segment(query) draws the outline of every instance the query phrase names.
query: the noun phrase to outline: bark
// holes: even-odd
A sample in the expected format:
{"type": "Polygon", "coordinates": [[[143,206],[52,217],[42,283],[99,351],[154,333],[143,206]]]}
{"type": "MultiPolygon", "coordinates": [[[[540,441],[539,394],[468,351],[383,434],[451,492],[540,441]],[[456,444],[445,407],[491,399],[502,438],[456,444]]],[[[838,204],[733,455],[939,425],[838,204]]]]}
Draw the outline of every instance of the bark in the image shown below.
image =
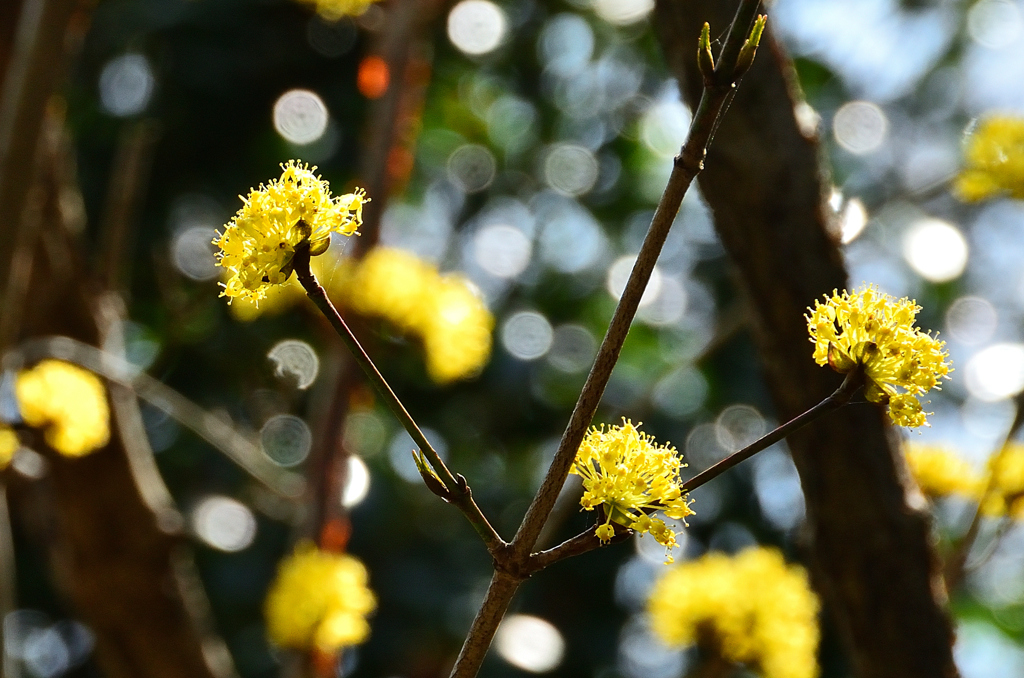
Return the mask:
{"type": "MultiPolygon", "coordinates": [[[[699,175],[700,187],[713,212],[716,227],[750,303],[752,329],[779,418],[786,421],[820,401],[837,387],[842,377],[812,362],[804,313],[817,297],[847,285],[847,273],[836,241],[830,236],[824,202],[829,186],[819,166],[819,145],[815,133],[802,132],[793,111],[798,99],[790,61],[766,31],[751,71],[746,75],[708,153],[705,170],[699,175]]],[[[956,676],[951,649],[953,636],[925,515],[908,506],[900,477],[897,438],[878,407],[855,404],[792,436],[789,441],[806,498],[811,565],[821,594],[844,639],[857,676],[903,678],[956,676]]],[[[658,0],[655,20],[669,66],[679,79],[685,101],[695,107],[702,83],[695,57],[700,27],[709,20],[713,37],[727,28],[736,4],[709,0],[658,0]]]]}

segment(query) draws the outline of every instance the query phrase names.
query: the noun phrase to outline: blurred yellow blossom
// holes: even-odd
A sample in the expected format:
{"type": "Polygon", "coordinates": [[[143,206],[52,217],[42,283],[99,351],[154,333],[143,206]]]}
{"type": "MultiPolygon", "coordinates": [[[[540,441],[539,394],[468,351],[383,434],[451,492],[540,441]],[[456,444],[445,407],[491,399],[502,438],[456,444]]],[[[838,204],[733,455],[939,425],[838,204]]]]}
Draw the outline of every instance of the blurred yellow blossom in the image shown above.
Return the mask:
{"type": "Polygon", "coordinates": [[[848,373],[861,366],[868,381],[865,396],[871,402],[887,404],[890,417],[898,425],[912,427],[926,425],[926,414],[916,396],[938,387],[939,380],[947,377],[951,370],[943,342],[913,326],[920,308],[914,301],[904,298],[897,300],[871,286],[866,286],[855,292],[834,293],[823,303],[817,300],[807,319],[811,340],[815,345],[813,357],[819,365],[829,365],[839,373],[848,373]]]}
{"type": "Polygon", "coordinates": [[[816,658],[819,639],[818,615],[819,603],[811,589],[805,569],[796,565],[788,566],[778,550],[758,547],[746,550],[734,557],[715,552],[671,568],[655,584],[648,600],[648,608],[654,633],[668,645],[681,647],[698,643],[731,662],[755,667],[765,678],[814,678],[819,674],[816,658]]]}
{"type": "Polygon", "coordinates": [[[221,295],[258,302],[266,296],[268,287],[285,283],[291,275],[295,248],[300,242],[309,241],[311,255],[321,255],[329,246],[331,233],[350,235],[356,233],[362,219],[362,205],[367,200],[363,191],[332,197],[328,182],[314,174],[315,169],[293,160],[283,165],[281,177],[250,191],[241,208],[214,241],[218,248],[218,264],[226,269],[228,277],[221,295]]]}
{"type": "Polygon", "coordinates": [[[1017,442],[1010,442],[999,452],[992,456],[988,464],[988,471],[991,475],[991,489],[983,501],[982,510],[986,515],[995,516],[1009,515],[1015,518],[1024,518],[1024,444],[1017,442]]]}
{"type": "Polygon", "coordinates": [[[107,444],[109,437],[109,410],[104,387],[100,379],[90,372],[71,364],[56,360],[44,360],[31,369],[21,372],[16,379],[15,390],[22,418],[30,427],[45,428],[44,439],[49,446],[65,456],[83,456],[107,444]]]}
{"type": "Polygon", "coordinates": [[[6,468],[13,458],[20,445],[17,434],[9,427],[4,425],[0,425],[0,469],[6,468]]]}
{"type": "Polygon", "coordinates": [[[584,489],[580,504],[588,511],[602,507],[605,522],[597,529],[597,536],[607,543],[614,534],[613,522],[643,533],[649,533],[669,550],[676,544],[676,534],[662,519],[649,515],[654,511],[661,511],[670,518],[681,519],[693,514],[687,495],[682,492],[679,471],[684,465],[675,448],[669,445],[656,445],[652,437],[639,431],[630,421],[624,419],[621,426],[603,426],[591,428],[581,444],[570,472],[581,476],[584,489]]]}
{"type": "Polygon", "coordinates": [[[983,484],[982,478],[968,462],[955,452],[946,448],[919,444],[908,444],[905,455],[911,473],[923,493],[930,497],[940,497],[954,495],[972,498],[978,496],[983,484]]]}
{"type": "Polygon", "coordinates": [[[408,252],[394,248],[378,247],[371,251],[360,261],[346,268],[342,267],[335,271],[329,284],[330,291],[342,299],[347,306],[361,315],[383,319],[405,333],[421,339],[424,348],[428,373],[437,383],[445,383],[472,376],[479,372],[490,357],[494,318],[467,279],[455,274],[441,275],[436,267],[408,252]]]}
{"type": "Polygon", "coordinates": [[[376,608],[376,598],[367,585],[368,576],[365,566],[352,555],[324,552],[309,542],[302,542],[281,563],[265,602],[265,609],[268,637],[279,646],[303,649],[316,648],[325,652],[333,652],[344,647],[359,644],[368,637],[370,630],[366,616],[376,608]]]}
{"type": "Polygon", "coordinates": [[[966,141],[965,152],[965,167],[955,181],[954,189],[960,198],[966,201],[978,201],[1001,195],[1008,195],[1017,199],[1024,199],[1024,118],[1004,115],[996,115],[981,121],[966,141]]]}
{"type": "Polygon", "coordinates": [[[368,7],[379,0],[300,0],[305,4],[313,5],[320,16],[328,21],[336,21],[346,16],[359,16],[366,12],[368,7]]]}

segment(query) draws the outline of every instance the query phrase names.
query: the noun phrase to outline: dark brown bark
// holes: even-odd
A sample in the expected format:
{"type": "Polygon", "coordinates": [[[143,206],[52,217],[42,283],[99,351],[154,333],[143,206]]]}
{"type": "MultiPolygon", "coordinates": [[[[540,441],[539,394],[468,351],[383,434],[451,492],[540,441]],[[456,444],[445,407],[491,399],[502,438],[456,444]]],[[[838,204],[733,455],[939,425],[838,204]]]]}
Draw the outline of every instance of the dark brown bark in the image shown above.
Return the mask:
{"type": "MultiPolygon", "coordinates": [[[[76,615],[95,632],[97,659],[109,678],[223,678],[232,674],[229,658],[225,663],[222,644],[196,630],[195,579],[188,577],[190,560],[164,510],[141,492],[130,463],[128,446],[147,442],[121,439],[118,415],[125,416],[124,401],[112,408],[111,441],[107,446],[83,458],[69,459],[49,452],[48,507],[52,512],[52,528],[44,535],[58,589],[71,600],[76,615]]],[[[45,122],[35,164],[29,207],[19,229],[31,231],[36,237],[24,240],[28,279],[23,282],[27,302],[18,309],[4,308],[16,342],[36,336],[63,335],[94,345],[101,343],[100,290],[85,273],[78,245],[61,224],[56,166],[62,121],[39,111],[45,122]]],[[[14,506],[16,513],[32,509],[28,503],[14,506]]]]}
{"type": "MultiPolygon", "coordinates": [[[[753,334],[780,419],[786,420],[813,406],[837,387],[840,376],[813,363],[803,314],[817,297],[847,285],[847,275],[836,241],[829,235],[824,207],[828,186],[820,169],[817,136],[802,133],[794,114],[796,98],[791,63],[767,32],[750,73],[746,75],[709,151],[704,172],[699,175],[700,187],[713,212],[717,229],[750,303],[753,334]]],[[[929,534],[928,518],[907,505],[895,455],[899,445],[878,407],[855,404],[793,435],[789,442],[806,497],[811,563],[822,595],[844,638],[857,676],[903,678],[956,676],[951,649],[953,636],[929,534]]],[[[695,106],[702,86],[695,58],[701,24],[710,21],[713,36],[727,28],[736,4],[710,0],[658,0],[656,22],[669,65],[680,80],[684,99],[695,106]]]]}

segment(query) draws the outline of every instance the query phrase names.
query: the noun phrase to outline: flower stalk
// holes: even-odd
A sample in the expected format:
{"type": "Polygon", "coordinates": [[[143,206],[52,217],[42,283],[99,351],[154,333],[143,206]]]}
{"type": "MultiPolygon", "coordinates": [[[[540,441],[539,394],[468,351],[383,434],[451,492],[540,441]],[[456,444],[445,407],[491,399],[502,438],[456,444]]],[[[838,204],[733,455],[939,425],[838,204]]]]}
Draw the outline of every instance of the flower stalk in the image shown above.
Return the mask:
{"type": "Polygon", "coordinates": [[[417,464],[422,470],[428,463],[433,472],[429,474],[435,482],[427,482],[429,488],[443,499],[459,508],[474,527],[493,556],[504,548],[505,543],[484,515],[472,497],[472,493],[465,478],[460,474],[453,474],[433,447],[363,348],[310,270],[310,246],[308,240],[297,245],[292,265],[298,280],[311,300],[325,316],[350,351],[353,357],[368,379],[416,444],[423,457],[417,457],[417,464]]]}

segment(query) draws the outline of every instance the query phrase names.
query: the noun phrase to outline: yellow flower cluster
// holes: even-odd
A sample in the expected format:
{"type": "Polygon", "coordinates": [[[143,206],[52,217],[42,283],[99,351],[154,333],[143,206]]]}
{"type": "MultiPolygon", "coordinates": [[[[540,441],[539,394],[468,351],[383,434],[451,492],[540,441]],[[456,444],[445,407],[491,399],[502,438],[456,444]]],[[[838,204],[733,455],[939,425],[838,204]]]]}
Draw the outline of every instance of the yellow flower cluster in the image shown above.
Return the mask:
{"type": "Polygon", "coordinates": [[[346,16],[359,16],[366,12],[368,7],[379,0],[300,0],[303,2],[314,6],[318,14],[327,21],[336,21],[346,16]]]}
{"type": "Polygon", "coordinates": [[[221,296],[246,298],[256,302],[264,298],[268,287],[285,283],[291,275],[293,257],[298,243],[309,241],[311,256],[322,254],[329,246],[331,233],[350,235],[356,233],[362,219],[362,206],[366,199],[363,190],[332,198],[328,182],[314,174],[315,169],[293,160],[281,165],[283,171],[281,177],[250,191],[241,208],[214,241],[218,248],[218,262],[229,274],[221,296]]]}
{"type": "Polygon", "coordinates": [[[811,340],[815,345],[813,357],[819,365],[829,365],[838,372],[847,373],[862,367],[868,383],[864,396],[871,402],[887,404],[890,417],[897,425],[912,427],[926,425],[926,414],[916,396],[938,387],[939,379],[948,377],[950,368],[943,342],[913,326],[920,308],[914,301],[904,298],[897,300],[870,286],[866,286],[855,292],[835,292],[822,303],[818,300],[807,319],[811,340]]]}
{"type": "Polygon", "coordinates": [[[669,646],[686,646],[697,643],[718,652],[727,661],[753,666],[766,678],[814,678],[819,674],[816,658],[819,635],[817,619],[819,604],[803,568],[787,565],[778,550],[758,547],[746,550],[734,557],[712,552],[699,559],[673,567],[655,584],[647,603],[654,633],[669,646]]]}
{"type": "Polygon", "coordinates": [[[13,458],[20,445],[17,434],[9,427],[0,424],[0,469],[6,468],[13,458]]]}
{"type": "Polygon", "coordinates": [[[1008,195],[1018,199],[1024,199],[1024,118],[1003,115],[990,117],[980,122],[966,142],[965,153],[965,167],[956,180],[954,188],[959,197],[966,201],[978,201],[1001,195],[1008,195]]]}
{"type": "Polygon", "coordinates": [[[376,608],[376,598],[367,585],[368,576],[365,566],[353,556],[322,551],[309,542],[302,542],[280,565],[265,602],[265,613],[269,638],[279,646],[303,649],[316,648],[325,652],[333,652],[344,647],[359,644],[368,637],[370,630],[366,616],[376,608]]]}
{"type": "Polygon", "coordinates": [[[1017,519],[1024,518],[1024,444],[1012,441],[990,458],[984,475],[979,473],[967,462],[950,450],[921,445],[910,445],[905,454],[911,473],[924,494],[931,497],[956,496],[982,503],[981,510],[986,515],[996,517],[1008,515],[1017,519]]]}
{"type": "Polygon", "coordinates": [[[603,426],[591,428],[581,444],[570,472],[581,476],[584,490],[580,505],[588,511],[601,507],[605,521],[598,527],[597,536],[606,543],[614,536],[613,522],[643,533],[649,533],[669,550],[676,544],[676,534],[662,519],[649,515],[654,511],[661,511],[670,518],[681,519],[693,514],[687,495],[682,492],[679,471],[684,465],[675,448],[669,445],[656,445],[652,437],[639,431],[628,419],[620,426],[603,426]]]}
{"type": "Polygon", "coordinates": [[[973,467],[956,453],[946,448],[915,444],[909,444],[906,449],[905,456],[911,474],[924,494],[931,497],[939,497],[955,495],[973,498],[977,497],[982,489],[983,481],[973,467]]]}
{"type": "Polygon", "coordinates": [[[1018,519],[1024,518],[1024,444],[1014,442],[1007,445],[1004,449],[993,456],[988,465],[988,471],[991,475],[992,489],[982,506],[982,510],[986,515],[995,516],[1008,515],[1018,519]]]}
{"type": "Polygon", "coordinates": [[[475,375],[485,365],[490,355],[494,319],[484,303],[477,295],[467,280],[455,274],[441,275],[436,267],[403,250],[378,246],[347,272],[335,276],[330,288],[353,310],[365,316],[382,318],[404,332],[421,340],[424,347],[428,372],[433,380],[439,383],[446,383],[475,375]]]}
{"type": "Polygon", "coordinates": [[[22,418],[30,427],[45,428],[44,438],[47,444],[62,455],[74,457],[85,455],[105,445],[109,439],[109,410],[104,387],[100,379],[90,372],[71,364],[56,360],[44,360],[31,369],[21,372],[16,379],[15,390],[22,418]]]}

